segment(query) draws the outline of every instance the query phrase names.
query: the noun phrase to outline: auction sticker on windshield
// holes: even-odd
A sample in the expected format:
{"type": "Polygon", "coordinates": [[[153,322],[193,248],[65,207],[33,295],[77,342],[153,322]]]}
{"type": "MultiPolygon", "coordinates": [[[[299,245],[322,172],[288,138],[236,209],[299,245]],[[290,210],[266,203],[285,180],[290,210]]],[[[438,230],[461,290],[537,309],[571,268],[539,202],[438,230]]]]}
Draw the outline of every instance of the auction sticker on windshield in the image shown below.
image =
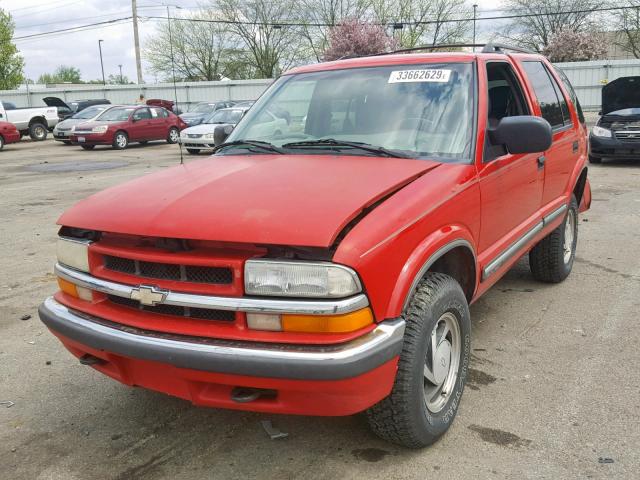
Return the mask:
{"type": "Polygon", "coordinates": [[[415,70],[408,70],[392,71],[389,77],[388,83],[424,82],[442,82],[444,83],[449,81],[451,70],[443,69],[417,69],[415,70]]]}

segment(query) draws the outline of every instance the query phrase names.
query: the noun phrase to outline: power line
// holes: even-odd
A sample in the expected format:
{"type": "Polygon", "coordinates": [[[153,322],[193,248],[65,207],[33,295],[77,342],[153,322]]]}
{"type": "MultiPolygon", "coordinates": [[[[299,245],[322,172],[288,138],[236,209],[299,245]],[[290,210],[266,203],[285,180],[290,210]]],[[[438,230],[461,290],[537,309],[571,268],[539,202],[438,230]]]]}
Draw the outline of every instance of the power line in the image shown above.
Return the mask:
{"type": "Polygon", "coordinates": [[[132,19],[133,17],[129,16],[95,23],[83,25],[76,26],[63,29],[56,30],[25,35],[18,37],[14,37],[14,40],[21,40],[31,38],[39,37],[52,34],[67,32],[87,27],[101,26],[132,19]]]}

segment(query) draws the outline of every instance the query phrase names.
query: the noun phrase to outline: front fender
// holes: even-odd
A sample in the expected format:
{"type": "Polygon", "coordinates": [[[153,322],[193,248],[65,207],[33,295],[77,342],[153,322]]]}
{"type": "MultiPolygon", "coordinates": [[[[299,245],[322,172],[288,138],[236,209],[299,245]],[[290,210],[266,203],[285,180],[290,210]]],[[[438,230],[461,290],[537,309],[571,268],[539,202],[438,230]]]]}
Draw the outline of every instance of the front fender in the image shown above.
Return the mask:
{"type": "MultiPolygon", "coordinates": [[[[469,249],[473,255],[475,264],[476,259],[473,236],[467,229],[458,225],[453,225],[441,228],[426,238],[410,255],[402,270],[392,294],[387,309],[386,318],[394,318],[399,316],[407,305],[420,280],[432,265],[440,258],[448,252],[457,247],[463,247],[469,249]]],[[[478,270],[476,266],[475,279],[476,286],[478,270]]]]}

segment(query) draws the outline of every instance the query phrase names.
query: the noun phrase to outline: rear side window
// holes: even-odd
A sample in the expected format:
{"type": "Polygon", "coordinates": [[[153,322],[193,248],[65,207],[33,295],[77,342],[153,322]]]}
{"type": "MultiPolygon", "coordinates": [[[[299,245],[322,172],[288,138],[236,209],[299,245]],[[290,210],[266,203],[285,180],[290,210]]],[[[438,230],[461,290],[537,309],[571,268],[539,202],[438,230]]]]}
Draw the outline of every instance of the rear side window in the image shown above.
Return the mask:
{"type": "MultiPolygon", "coordinates": [[[[562,106],[558,96],[559,91],[559,87],[554,86],[555,81],[550,76],[542,63],[534,61],[523,62],[523,66],[532,85],[541,109],[542,117],[546,119],[554,129],[565,125],[562,106]]],[[[570,124],[570,118],[567,118],[567,124],[570,124]]],[[[564,110],[568,110],[565,102],[564,110]]],[[[564,97],[561,97],[564,103],[564,97]]]]}
{"type": "Polygon", "coordinates": [[[579,100],[575,91],[566,74],[559,68],[555,68],[556,73],[557,73],[569,94],[571,102],[572,102],[577,112],[580,123],[585,123],[585,118],[579,100]]]}

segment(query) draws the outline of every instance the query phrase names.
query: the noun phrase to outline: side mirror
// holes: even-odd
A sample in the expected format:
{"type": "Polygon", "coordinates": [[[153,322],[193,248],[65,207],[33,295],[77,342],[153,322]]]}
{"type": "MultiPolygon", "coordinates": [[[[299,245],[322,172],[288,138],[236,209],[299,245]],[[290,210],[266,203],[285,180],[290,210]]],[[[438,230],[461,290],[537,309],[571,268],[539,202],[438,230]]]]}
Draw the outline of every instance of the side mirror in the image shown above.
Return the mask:
{"type": "Polygon", "coordinates": [[[214,130],[214,145],[217,146],[225,142],[230,133],[232,132],[233,128],[231,125],[217,125],[214,130]]]}
{"type": "Polygon", "coordinates": [[[548,121],[540,117],[534,116],[514,116],[501,119],[496,128],[489,131],[489,137],[492,144],[497,145],[504,145],[509,153],[513,154],[524,153],[534,153],[546,151],[552,145],[552,130],[548,121]]]}

